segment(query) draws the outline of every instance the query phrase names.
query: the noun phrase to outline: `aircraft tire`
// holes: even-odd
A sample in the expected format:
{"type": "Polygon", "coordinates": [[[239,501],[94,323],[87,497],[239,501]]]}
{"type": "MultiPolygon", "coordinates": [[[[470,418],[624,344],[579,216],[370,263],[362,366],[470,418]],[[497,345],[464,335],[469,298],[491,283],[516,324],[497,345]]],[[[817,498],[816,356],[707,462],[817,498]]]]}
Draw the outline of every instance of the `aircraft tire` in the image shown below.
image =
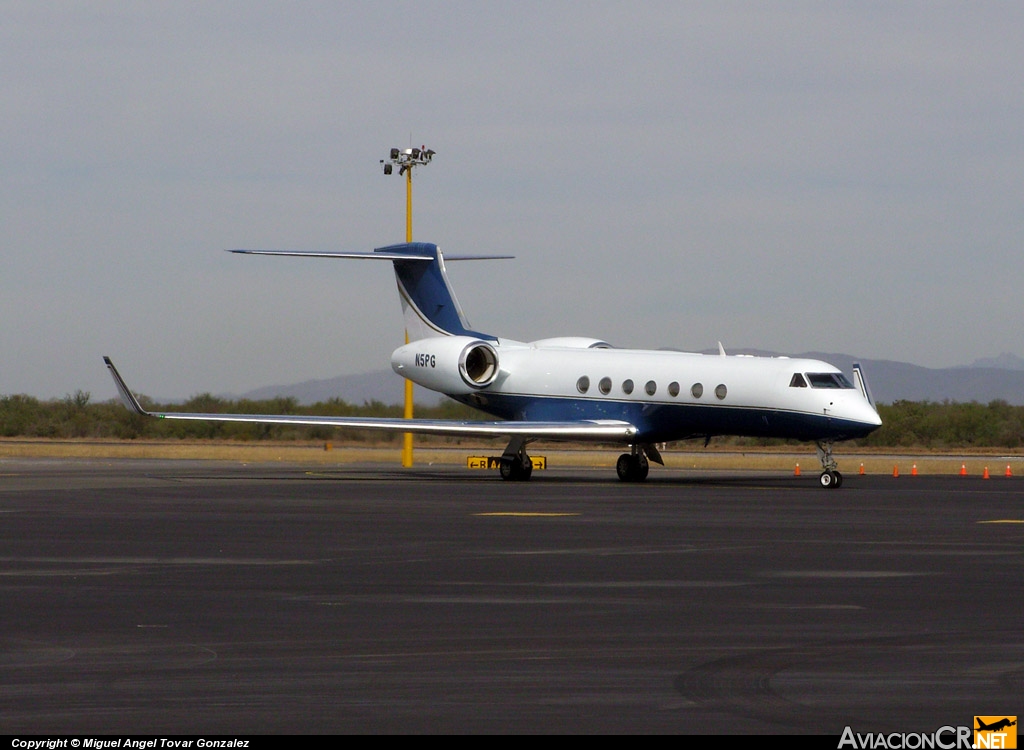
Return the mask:
{"type": "Polygon", "coordinates": [[[842,486],[843,480],[842,474],[838,471],[832,471],[834,480],[833,487],[837,489],[842,486]]]}
{"type": "Polygon", "coordinates": [[[527,481],[531,478],[533,469],[532,460],[524,454],[522,463],[520,466],[520,481],[527,481]]]}
{"type": "Polygon", "coordinates": [[[834,487],[834,477],[832,473],[828,471],[823,471],[819,478],[819,481],[822,487],[828,489],[834,487]]]}
{"type": "Polygon", "coordinates": [[[624,453],[618,459],[616,465],[616,469],[619,479],[623,481],[631,481],[631,470],[632,458],[630,454],[624,453]]]}
{"type": "Polygon", "coordinates": [[[528,481],[531,477],[533,468],[532,463],[528,456],[523,455],[522,459],[517,457],[507,460],[502,459],[499,471],[503,480],[510,481],[528,481]]]}
{"type": "Polygon", "coordinates": [[[616,471],[621,481],[628,482],[641,482],[645,480],[649,471],[649,464],[645,456],[634,456],[627,453],[621,454],[616,464],[616,471]]]}
{"type": "Polygon", "coordinates": [[[635,463],[636,465],[636,472],[635,481],[641,482],[646,480],[648,475],[650,466],[647,457],[641,454],[636,457],[635,463]]]}

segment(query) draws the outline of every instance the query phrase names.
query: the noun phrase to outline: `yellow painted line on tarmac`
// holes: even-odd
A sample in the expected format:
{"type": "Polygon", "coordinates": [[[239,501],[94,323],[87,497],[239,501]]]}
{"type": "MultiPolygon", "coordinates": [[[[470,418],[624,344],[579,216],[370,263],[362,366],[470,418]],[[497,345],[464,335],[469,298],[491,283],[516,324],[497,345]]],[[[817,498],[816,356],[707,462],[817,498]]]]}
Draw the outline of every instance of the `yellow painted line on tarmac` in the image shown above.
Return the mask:
{"type": "Polygon", "coordinates": [[[999,520],[993,520],[979,521],[976,523],[983,524],[1024,524],[1024,519],[997,519],[999,520]]]}
{"type": "Polygon", "coordinates": [[[582,515],[577,512],[485,512],[473,514],[477,516],[508,517],[554,517],[575,516],[582,515]]]}

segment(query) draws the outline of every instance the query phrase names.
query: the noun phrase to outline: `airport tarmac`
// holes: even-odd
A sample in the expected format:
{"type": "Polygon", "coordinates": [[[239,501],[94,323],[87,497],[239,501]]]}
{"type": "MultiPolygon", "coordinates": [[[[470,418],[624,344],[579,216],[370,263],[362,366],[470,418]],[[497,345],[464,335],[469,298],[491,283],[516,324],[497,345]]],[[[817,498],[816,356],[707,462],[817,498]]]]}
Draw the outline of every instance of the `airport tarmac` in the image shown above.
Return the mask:
{"type": "Polygon", "coordinates": [[[608,469],[538,471],[530,483],[503,483],[495,474],[450,467],[399,469],[376,465],[317,466],[204,461],[0,459],[0,727],[8,734],[252,734],[269,732],[752,733],[932,732],[943,726],[969,726],[975,716],[1024,714],[1024,643],[1021,608],[1024,574],[1024,482],[1016,478],[847,476],[841,490],[821,490],[815,473],[660,471],[642,485],[620,483],[608,469]]]}

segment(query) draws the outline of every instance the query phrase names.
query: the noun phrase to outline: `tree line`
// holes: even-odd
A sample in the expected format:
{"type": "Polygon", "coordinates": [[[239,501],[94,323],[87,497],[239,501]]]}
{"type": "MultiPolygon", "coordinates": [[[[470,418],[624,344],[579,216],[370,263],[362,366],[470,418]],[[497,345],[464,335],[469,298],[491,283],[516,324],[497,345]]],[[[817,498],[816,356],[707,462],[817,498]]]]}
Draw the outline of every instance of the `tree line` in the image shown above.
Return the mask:
{"type": "MultiPolygon", "coordinates": [[[[62,439],[85,438],[131,439],[321,440],[394,442],[400,439],[398,433],[378,433],[327,427],[147,419],[126,410],[117,399],[95,404],[88,392],[78,391],[61,399],[41,400],[24,394],[0,396],[0,436],[62,439]]],[[[866,447],[897,447],[933,449],[996,448],[1019,448],[1024,442],[1024,407],[997,400],[984,404],[979,403],[898,401],[877,406],[884,425],[870,436],[855,443],[866,447]]],[[[145,397],[140,399],[147,410],[216,413],[277,414],[384,417],[402,417],[402,407],[374,401],[358,405],[336,398],[303,407],[296,399],[283,397],[263,400],[227,399],[204,393],[193,397],[181,404],[158,404],[145,397]]],[[[417,417],[460,420],[493,419],[470,407],[448,401],[437,406],[417,408],[417,417]]],[[[783,442],[722,437],[724,443],[769,445],[783,442]]]]}
{"type": "MultiPolygon", "coordinates": [[[[115,399],[100,403],[93,403],[89,392],[78,391],[61,399],[45,400],[22,394],[0,397],[0,437],[69,439],[80,438],[111,439],[217,439],[247,441],[256,440],[364,440],[370,437],[377,442],[400,442],[400,434],[383,432],[376,433],[333,427],[154,419],[132,413],[115,399]]],[[[338,397],[303,407],[295,398],[285,397],[259,400],[222,398],[205,392],[179,404],[160,404],[142,395],[139,399],[143,407],[150,411],[215,413],[382,417],[401,417],[404,409],[399,405],[388,405],[374,401],[355,406],[338,397]]],[[[416,417],[460,420],[485,418],[477,411],[453,401],[431,407],[418,407],[416,417]]]]}

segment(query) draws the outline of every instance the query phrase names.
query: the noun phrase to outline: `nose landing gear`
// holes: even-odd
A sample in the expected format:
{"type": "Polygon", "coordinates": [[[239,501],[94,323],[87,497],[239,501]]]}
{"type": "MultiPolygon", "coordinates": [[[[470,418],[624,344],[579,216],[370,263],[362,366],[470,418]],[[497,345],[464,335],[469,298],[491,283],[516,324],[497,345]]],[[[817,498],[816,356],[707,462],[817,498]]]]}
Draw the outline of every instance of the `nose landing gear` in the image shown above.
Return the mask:
{"type": "Polygon", "coordinates": [[[839,488],[842,484],[843,478],[841,473],[837,469],[837,464],[832,456],[833,442],[829,441],[817,441],[817,455],[822,465],[823,471],[819,478],[819,482],[823,488],[834,489],[839,488]]]}

